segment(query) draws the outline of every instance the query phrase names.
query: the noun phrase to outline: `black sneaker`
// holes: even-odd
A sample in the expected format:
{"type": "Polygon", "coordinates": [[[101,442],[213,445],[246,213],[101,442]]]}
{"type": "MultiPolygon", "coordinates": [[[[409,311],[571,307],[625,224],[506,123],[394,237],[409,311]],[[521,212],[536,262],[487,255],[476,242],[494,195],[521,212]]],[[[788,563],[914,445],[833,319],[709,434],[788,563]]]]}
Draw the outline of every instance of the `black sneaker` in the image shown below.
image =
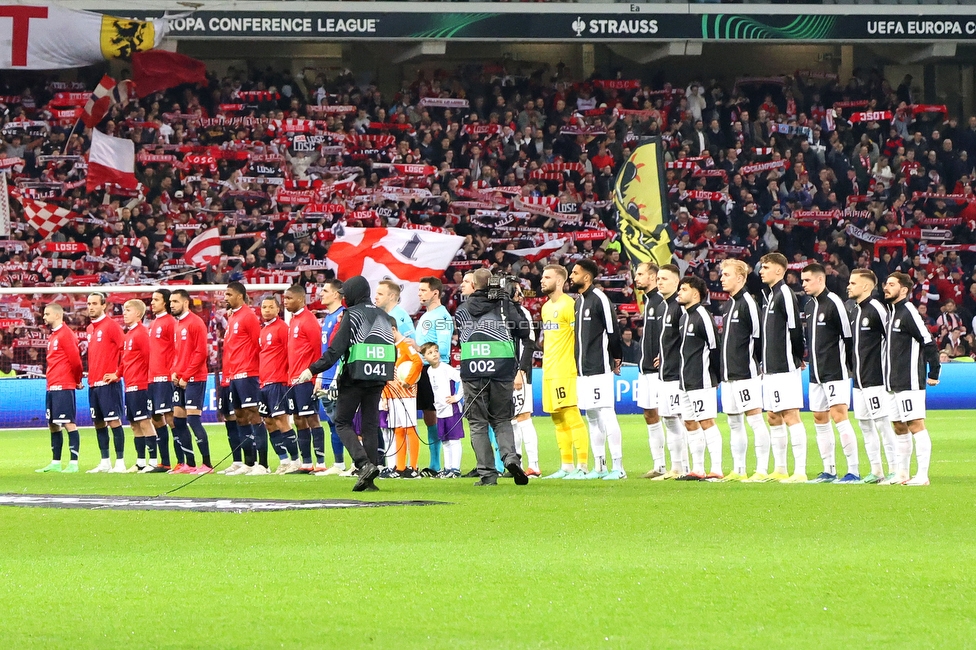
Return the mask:
{"type": "Polygon", "coordinates": [[[478,478],[479,474],[477,468],[475,468],[464,474],[463,475],[464,478],[478,478]]]}
{"type": "Polygon", "coordinates": [[[425,478],[434,478],[439,477],[440,472],[438,472],[429,467],[420,470],[419,475],[425,478]]]}
{"type": "Polygon", "coordinates": [[[497,486],[497,481],[495,480],[485,479],[483,478],[478,481],[474,483],[474,486],[482,487],[491,486],[497,486]]]}
{"type": "Polygon", "coordinates": [[[143,473],[165,473],[169,472],[172,468],[170,466],[158,465],[143,473]]]}
{"type": "Polygon", "coordinates": [[[363,491],[368,492],[374,492],[379,491],[379,488],[372,482],[370,482],[370,483],[366,485],[363,491]]]}
{"type": "Polygon", "coordinates": [[[360,492],[365,491],[370,484],[379,476],[379,469],[369,461],[366,464],[359,468],[358,479],[353,489],[354,492],[360,492]]]}
{"type": "Polygon", "coordinates": [[[385,467],[380,471],[379,478],[383,479],[387,479],[400,478],[399,472],[393,468],[385,467]]]}
{"type": "Polygon", "coordinates": [[[511,474],[515,484],[521,486],[529,484],[529,479],[521,467],[520,463],[512,463],[506,466],[507,471],[506,474],[511,474]]]}
{"type": "Polygon", "coordinates": [[[407,467],[404,471],[399,473],[400,478],[407,479],[418,479],[422,476],[415,469],[407,467]]]}

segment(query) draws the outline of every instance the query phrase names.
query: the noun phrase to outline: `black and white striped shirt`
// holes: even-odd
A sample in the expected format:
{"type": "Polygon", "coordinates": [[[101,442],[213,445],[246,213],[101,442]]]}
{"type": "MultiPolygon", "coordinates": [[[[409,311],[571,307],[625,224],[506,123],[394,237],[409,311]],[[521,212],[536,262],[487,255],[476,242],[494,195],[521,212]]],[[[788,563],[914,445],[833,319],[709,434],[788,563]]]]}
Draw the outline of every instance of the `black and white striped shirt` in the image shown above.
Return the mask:
{"type": "Polygon", "coordinates": [[[659,356],[661,327],[658,317],[658,307],[663,303],[663,299],[657,289],[653,289],[645,295],[644,306],[643,334],[641,340],[640,372],[644,374],[658,373],[653,361],[659,356]]]}
{"type": "Polygon", "coordinates": [[[895,392],[914,390],[924,390],[926,386],[926,364],[928,368],[928,378],[938,379],[941,371],[938,349],[915,306],[907,299],[891,306],[887,330],[887,346],[885,358],[885,384],[888,391],[895,392]]]}
{"type": "Polygon", "coordinates": [[[851,351],[851,326],[845,305],[838,295],[828,290],[823,290],[818,296],[812,296],[805,306],[807,338],[810,366],[810,382],[820,384],[848,379],[851,351]]]}
{"type": "Polygon", "coordinates": [[[718,346],[717,335],[711,315],[702,304],[698,304],[689,311],[685,312],[680,319],[681,341],[680,347],[681,361],[680,375],[681,389],[687,391],[714,388],[716,384],[716,368],[718,364],[718,346]]]}
{"type": "Polygon", "coordinates": [[[763,339],[762,372],[767,375],[790,372],[800,367],[805,349],[804,339],[796,296],[786,283],[782,280],[773,286],[767,298],[763,313],[762,341],[763,339]]]}
{"type": "Polygon", "coordinates": [[[575,304],[575,353],[580,377],[605,374],[613,371],[614,365],[613,360],[622,359],[622,349],[618,326],[614,309],[609,300],[601,289],[592,287],[577,297],[575,304]]]}
{"type": "Polygon", "coordinates": [[[732,381],[750,379],[759,376],[760,372],[758,358],[761,341],[761,324],[759,307],[754,297],[744,288],[732,296],[722,307],[723,321],[723,330],[721,339],[720,374],[721,381],[732,381]]]}
{"type": "Polygon", "coordinates": [[[680,381],[681,354],[680,349],[681,336],[680,321],[682,314],[682,309],[677,300],[677,294],[673,294],[670,298],[664,299],[658,307],[657,317],[660,330],[660,339],[659,344],[660,360],[659,369],[661,381],[667,382],[680,381]]]}
{"type": "Polygon", "coordinates": [[[869,298],[854,306],[850,313],[853,341],[853,372],[854,386],[860,389],[884,385],[883,358],[887,327],[888,313],[884,306],[876,299],[869,298]]]}

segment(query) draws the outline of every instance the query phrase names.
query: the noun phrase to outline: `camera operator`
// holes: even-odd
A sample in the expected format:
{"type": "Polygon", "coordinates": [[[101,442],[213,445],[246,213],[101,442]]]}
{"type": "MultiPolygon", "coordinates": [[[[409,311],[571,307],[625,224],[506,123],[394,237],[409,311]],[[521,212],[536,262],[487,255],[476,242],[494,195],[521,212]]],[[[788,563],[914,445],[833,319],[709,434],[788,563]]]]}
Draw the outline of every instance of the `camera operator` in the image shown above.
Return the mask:
{"type": "Polygon", "coordinates": [[[475,452],[480,479],[475,486],[492,486],[497,484],[498,475],[488,431],[490,425],[494,430],[500,455],[517,485],[527,485],[528,478],[522,469],[514,444],[513,419],[513,383],[519,368],[515,340],[526,341],[530,336],[530,328],[524,314],[511,300],[517,279],[505,277],[493,278],[491,272],[483,268],[465,275],[460,289],[466,300],[457,310],[455,316],[461,349],[461,375],[466,403],[465,410],[469,423],[472,447],[475,452]]]}

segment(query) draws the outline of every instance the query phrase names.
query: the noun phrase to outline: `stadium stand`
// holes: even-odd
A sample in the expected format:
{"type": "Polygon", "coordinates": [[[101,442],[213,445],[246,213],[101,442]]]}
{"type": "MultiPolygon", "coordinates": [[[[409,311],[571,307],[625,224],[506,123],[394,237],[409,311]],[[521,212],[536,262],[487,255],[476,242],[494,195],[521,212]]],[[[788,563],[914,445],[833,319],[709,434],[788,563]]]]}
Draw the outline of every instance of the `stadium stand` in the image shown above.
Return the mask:
{"type": "MultiPolygon", "coordinates": [[[[544,257],[514,256],[511,249],[537,247],[559,233],[574,240],[551,258],[566,265],[586,255],[601,265],[601,283],[639,339],[629,265],[613,237],[612,184],[616,170],[639,143],[658,135],[666,145],[672,240],[686,270],[704,278],[715,299],[723,298],[716,268],[720,260],[733,255],[754,265],[767,250],[779,249],[798,270],[810,259],[827,265],[830,289],[843,291],[852,268],[872,268],[882,279],[899,268],[916,278],[916,297],[948,357],[973,355],[973,319],[976,314],[976,198],[972,189],[976,147],[976,117],[961,119],[942,106],[923,103],[911,78],[886,80],[877,70],[863,70],[847,82],[820,72],[704,83],[694,80],[569,79],[562,68],[510,73],[502,64],[483,64],[410,79],[393,95],[356,85],[352,72],[296,78],[273,70],[211,77],[208,89],[185,87],[113,108],[102,130],[135,140],[141,193],[85,194],[83,158],[90,132],[63,115],[70,93],[86,94],[95,84],[0,79],[3,106],[1,162],[11,189],[22,197],[55,203],[81,216],[45,239],[12,200],[13,235],[0,244],[0,285],[17,287],[44,284],[158,283],[167,278],[201,283],[299,281],[313,293],[331,274],[322,263],[337,232],[352,226],[393,226],[450,231],[467,238],[447,276],[452,303],[462,271],[482,264],[521,276],[534,311],[544,257]],[[182,261],[187,244],[196,234],[216,225],[221,233],[222,263],[200,271],[182,261]]],[[[0,373],[43,374],[44,349],[31,343],[40,330],[39,302],[4,296],[4,311],[10,319],[0,330],[0,373]]],[[[68,317],[73,328],[88,324],[79,310],[68,317]]],[[[799,291],[798,271],[788,281],[799,291]]]]}

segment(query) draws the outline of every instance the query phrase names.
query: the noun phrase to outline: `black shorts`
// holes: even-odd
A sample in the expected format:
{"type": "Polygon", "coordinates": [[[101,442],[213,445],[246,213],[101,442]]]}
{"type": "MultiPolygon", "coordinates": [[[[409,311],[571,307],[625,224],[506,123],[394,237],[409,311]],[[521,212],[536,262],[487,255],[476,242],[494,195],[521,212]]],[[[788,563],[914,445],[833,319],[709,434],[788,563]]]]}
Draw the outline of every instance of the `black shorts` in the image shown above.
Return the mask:
{"type": "Polygon", "coordinates": [[[122,419],[123,410],[123,392],[121,383],[117,382],[101,386],[94,386],[89,389],[89,401],[92,420],[96,422],[104,422],[122,419]]]}
{"type": "Polygon", "coordinates": [[[231,395],[230,386],[220,386],[217,391],[217,408],[220,415],[226,420],[231,416],[234,415],[234,410],[231,395]]]}
{"type": "Polygon", "coordinates": [[[313,399],[314,386],[313,382],[298,383],[291,387],[291,392],[287,400],[288,412],[293,415],[300,416],[304,416],[317,415],[318,411],[317,405],[317,400],[313,399]]]}
{"type": "Polygon", "coordinates": [[[422,411],[431,411],[435,410],[434,397],[433,392],[428,373],[429,369],[429,365],[424,365],[420,378],[417,385],[417,408],[422,411]]]}
{"type": "Polygon", "coordinates": [[[74,423],[76,419],[76,398],[74,390],[51,390],[46,392],[46,417],[48,422],[52,424],[61,424],[74,423]]]}
{"type": "Polygon", "coordinates": [[[257,408],[260,403],[261,394],[258,377],[244,377],[246,378],[232,379],[230,382],[230,394],[232,405],[235,410],[245,408],[257,408]]]}
{"type": "Polygon", "coordinates": [[[288,413],[288,400],[284,398],[288,390],[288,386],[282,383],[270,383],[261,388],[261,401],[259,405],[259,412],[262,417],[269,418],[277,417],[288,413]]]}
{"type": "Polygon", "coordinates": [[[174,384],[174,407],[181,407],[187,410],[203,410],[206,385],[206,381],[196,381],[194,382],[189,382],[185,388],[181,388],[174,384]]]}
{"type": "Polygon", "coordinates": [[[153,405],[148,390],[137,390],[135,391],[127,391],[125,394],[125,406],[127,421],[130,423],[148,419],[152,416],[153,410],[153,405]]]}
{"type": "Polygon", "coordinates": [[[171,413],[173,409],[175,388],[172,382],[166,381],[155,382],[150,383],[148,388],[149,398],[152,404],[154,414],[160,414],[171,413]]]}

